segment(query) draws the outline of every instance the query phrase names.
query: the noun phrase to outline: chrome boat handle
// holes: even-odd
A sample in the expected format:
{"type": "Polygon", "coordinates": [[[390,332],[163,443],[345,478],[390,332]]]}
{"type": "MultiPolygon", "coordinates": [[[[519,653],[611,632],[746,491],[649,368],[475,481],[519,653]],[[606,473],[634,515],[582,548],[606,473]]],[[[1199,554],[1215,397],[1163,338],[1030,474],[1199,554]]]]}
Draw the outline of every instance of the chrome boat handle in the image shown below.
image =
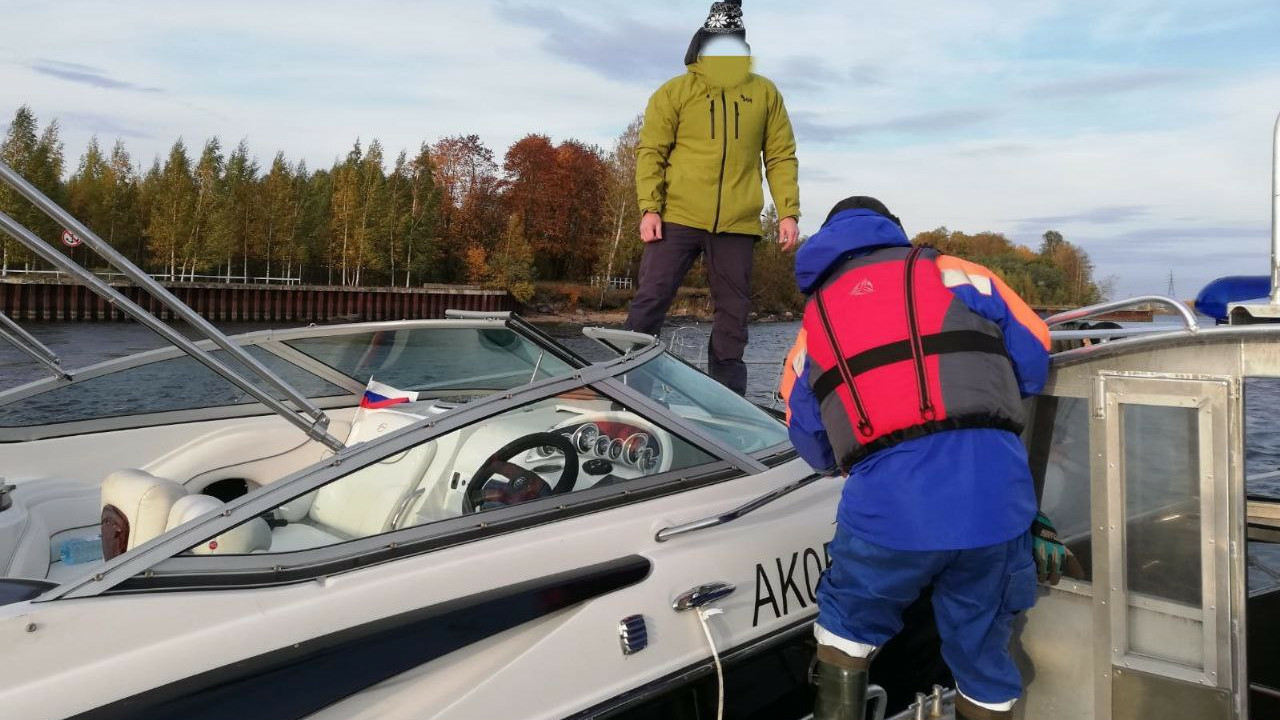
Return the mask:
{"type": "Polygon", "coordinates": [[[730,583],[722,582],[714,582],[700,585],[678,596],[672,603],[672,607],[677,613],[693,609],[698,609],[708,604],[727,597],[736,590],[736,586],[730,583]]]}

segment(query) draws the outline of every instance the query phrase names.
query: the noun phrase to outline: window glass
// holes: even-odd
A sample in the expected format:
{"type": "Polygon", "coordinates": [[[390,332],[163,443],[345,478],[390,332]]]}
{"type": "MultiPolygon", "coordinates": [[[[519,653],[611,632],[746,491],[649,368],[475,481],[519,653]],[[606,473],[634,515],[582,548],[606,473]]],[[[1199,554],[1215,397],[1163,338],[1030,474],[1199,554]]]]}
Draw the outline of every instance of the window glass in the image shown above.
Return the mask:
{"type": "MultiPolygon", "coordinates": [[[[1199,438],[1197,409],[1191,408],[1121,404],[1125,526],[1126,590],[1130,595],[1139,594],[1197,608],[1201,607],[1202,583],[1199,438]]],[[[1162,638],[1165,634],[1147,626],[1157,614],[1130,606],[1129,615],[1130,648],[1139,653],[1184,662],[1193,660],[1185,652],[1197,648],[1171,648],[1162,638]]]]}
{"type": "Polygon", "coordinates": [[[1036,412],[1038,416],[1030,450],[1033,471],[1037,474],[1036,480],[1041,488],[1041,509],[1053,522],[1060,536],[1080,561],[1085,572],[1084,580],[1091,580],[1091,478],[1088,399],[1044,396],[1037,400],[1036,412]]]}
{"type": "MultiPolygon", "coordinates": [[[[311,493],[276,507],[269,522],[258,517],[221,537],[191,549],[195,553],[286,552],[322,546],[592,488],[608,486],[710,463],[715,459],[593,390],[581,389],[526,405],[442,436],[359,469],[311,493]]],[[[361,410],[348,443],[367,441],[417,422],[432,413],[432,401],[396,405],[393,409],[361,410]]]]}
{"type": "Polygon", "coordinates": [[[664,354],[625,374],[624,382],[720,439],[724,443],[748,454],[774,447],[788,441],[786,426],[772,416],[701,372],[670,356],[664,354]]]}
{"type": "Polygon", "coordinates": [[[404,390],[469,389],[493,391],[510,389],[540,379],[567,374],[573,370],[569,365],[507,328],[497,327],[486,329],[443,328],[383,331],[293,340],[288,345],[363,383],[373,379],[404,390]]]}
{"type": "MultiPolygon", "coordinates": [[[[113,417],[256,403],[255,399],[193,358],[183,356],[143,365],[53,389],[0,407],[0,427],[21,427],[113,417]]],[[[327,397],[351,394],[346,391],[257,346],[246,346],[246,350],[282,379],[308,397],[327,397]]],[[[264,390],[268,387],[220,349],[211,354],[264,390]]]]}
{"type": "Polygon", "coordinates": [[[1276,409],[1280,407],[1280,378],[1245,378],[1245,444],[1247,483],[1247,493],[1252,497],[1274,500],[1280,500],[1280,423],[1276,423],[1280,416],[1276,409]]]}

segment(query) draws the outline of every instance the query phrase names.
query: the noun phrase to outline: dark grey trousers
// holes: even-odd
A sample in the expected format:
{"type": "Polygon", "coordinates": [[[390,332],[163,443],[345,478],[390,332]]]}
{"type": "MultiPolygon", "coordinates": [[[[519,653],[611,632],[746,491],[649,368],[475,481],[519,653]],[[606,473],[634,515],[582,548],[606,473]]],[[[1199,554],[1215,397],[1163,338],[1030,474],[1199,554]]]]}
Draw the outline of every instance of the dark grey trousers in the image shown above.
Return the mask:
{"type": "Polygon", "coordinates": [[[663,223],[663,240],[646,244],[640,266],[638,288],[625,325],[626,329],[656,335],[660,332],[668,310],[689,269],[700,255],[704,255],[714,309],[714,317],[708,352],[708,368],[711,376],[737,393],[746,395],[747,371],[742,359],[748,339],[748,324],[751,305],[750,286],[755,236],[735,234],[717,234],[672,223],[663,223]]]}

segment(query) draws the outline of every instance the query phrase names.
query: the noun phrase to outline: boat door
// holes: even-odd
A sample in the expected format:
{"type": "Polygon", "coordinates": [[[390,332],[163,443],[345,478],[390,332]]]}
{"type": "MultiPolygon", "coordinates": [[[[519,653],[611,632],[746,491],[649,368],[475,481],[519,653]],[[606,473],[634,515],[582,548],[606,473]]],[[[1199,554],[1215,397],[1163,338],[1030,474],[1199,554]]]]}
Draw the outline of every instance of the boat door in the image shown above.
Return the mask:
{"type": "Polygon", "coordinates": [[[1095,716],[1122,720],[1152,717],[1214,719],[1236,717],[1232,701],[1235,678],[1231,626],[1230,500],[1228,463],[1232,403],[1237,385],[1231,377],[1178,378],[1158,375],[1103,373],[1097,379],[1092,400],[1091,443],[1100,448],[1095,461],[1093,497],[1097,530],[1093,558],[1096,577],[1106,578],[1106,588],[1094,598],[1095,658],[1102,671],[1096,679],[1095,716]]]}
{"type": "Polygon", "coordinates": [[[1120,720],[1223,720],[1244,718],[1244,525],[1240,345],[1228,343],[1171,343],[1160,349],[1144,341],[1123,349],[1086,349],[1058,359],[1045,396],[1038,400],[1028,446],[1044,509],[1081,562],[1083,573],[1047,590],[1027,617],[1020,639],[1027,694],[1019,710],[1024,718],[1120,720]]]}

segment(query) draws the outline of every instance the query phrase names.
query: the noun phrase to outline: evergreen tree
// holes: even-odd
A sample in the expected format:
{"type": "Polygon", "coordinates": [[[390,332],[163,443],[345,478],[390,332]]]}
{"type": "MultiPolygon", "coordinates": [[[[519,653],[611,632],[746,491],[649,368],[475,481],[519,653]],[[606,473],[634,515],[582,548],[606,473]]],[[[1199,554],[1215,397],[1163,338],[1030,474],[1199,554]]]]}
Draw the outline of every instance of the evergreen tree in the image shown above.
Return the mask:
{"type": "MultiPolygon", "coordinates": [[[[55,202],[63,202],[63,150],[57,121],[50,122],[43,132],[39,131],[38,121],[29,106],[23,105],[17,110],[0,147],[0,159],[55,202]]],[[[48,242],[56,242],[62,228],[4,184],[0,189],[0,210],[48,242]]],[[[6,274],[11,266],[20,262],[29,262],[33,255],[23,246],[4,233],[0,241],[0,275],[6,274]]]]}

